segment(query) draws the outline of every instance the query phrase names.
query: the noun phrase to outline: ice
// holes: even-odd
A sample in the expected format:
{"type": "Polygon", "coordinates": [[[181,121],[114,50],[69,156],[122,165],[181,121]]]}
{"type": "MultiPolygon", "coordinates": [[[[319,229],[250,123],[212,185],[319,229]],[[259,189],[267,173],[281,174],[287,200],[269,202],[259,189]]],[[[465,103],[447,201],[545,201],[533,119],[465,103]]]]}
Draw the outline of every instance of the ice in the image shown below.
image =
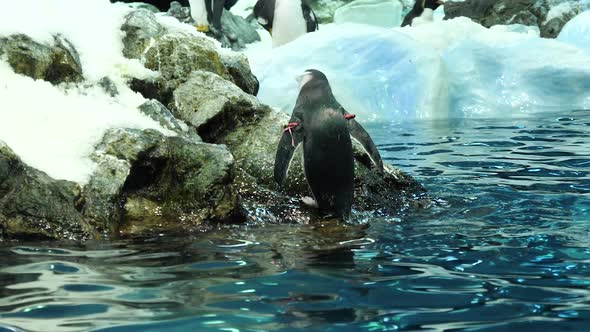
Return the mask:
{"type": "Polygon", "coordinates": [[[357,0],[337,9],[334,15],[334,23],[359,23],[373,25],[383,27],[398,27],[401,23],[402,4],[397,0],[357,0]]]}
{"type": "Polygon", "coordinates": [[[553,40],[539,38],[535,34],[510,32],[508,28],[487,29],[466,18],[457,18],[452,20],[436,22],[422,26],[387,29],[356,24],[329,25],[290,44],[270,52],[257,51],[249,54],[251,65],[261,84],[259,99],[290,114],[298,92],[294,77],[310,67],[324,71],[330,80],[335,96],[345,108],[365,119],[390,121],[411,118],[486,117],[510,117],[527,116],[536,112],[590,107],[590,56],[572,46],[553,40]]]}
{"type": "Polygon", "coordinates": [[[579,48],[584,50],[590,54],[590,11],[586,11],[579,14],[567,23],[562,30],[557,38],[557,40],[573,45],[579,48]]]}

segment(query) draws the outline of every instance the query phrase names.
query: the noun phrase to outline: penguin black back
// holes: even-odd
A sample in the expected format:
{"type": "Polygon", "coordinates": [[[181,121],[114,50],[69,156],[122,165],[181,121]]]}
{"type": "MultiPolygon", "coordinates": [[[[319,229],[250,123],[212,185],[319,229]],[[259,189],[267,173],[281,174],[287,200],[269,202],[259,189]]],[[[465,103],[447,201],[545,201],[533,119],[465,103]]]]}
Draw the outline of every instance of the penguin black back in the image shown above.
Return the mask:
{"type": "Polygon", "coordinates": [[[261,24],[266,31],[271,31],[272,29],[274,19],[274,15],[276,0],[258,0],[254,7],[253,11],[254,13],[254,17],[258,19],[259,24],[261,24]]]}

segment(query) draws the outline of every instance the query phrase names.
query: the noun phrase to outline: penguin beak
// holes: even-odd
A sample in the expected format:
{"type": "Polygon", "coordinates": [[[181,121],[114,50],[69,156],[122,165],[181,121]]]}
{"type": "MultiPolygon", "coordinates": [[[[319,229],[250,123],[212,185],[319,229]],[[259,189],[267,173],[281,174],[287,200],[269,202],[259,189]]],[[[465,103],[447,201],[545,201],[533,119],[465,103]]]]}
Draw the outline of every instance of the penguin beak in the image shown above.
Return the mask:
{"type": "Polygon", "coordinates": [[[268,30],[270,35],[272,36],[272,28],[269,28],[268,30]]]}

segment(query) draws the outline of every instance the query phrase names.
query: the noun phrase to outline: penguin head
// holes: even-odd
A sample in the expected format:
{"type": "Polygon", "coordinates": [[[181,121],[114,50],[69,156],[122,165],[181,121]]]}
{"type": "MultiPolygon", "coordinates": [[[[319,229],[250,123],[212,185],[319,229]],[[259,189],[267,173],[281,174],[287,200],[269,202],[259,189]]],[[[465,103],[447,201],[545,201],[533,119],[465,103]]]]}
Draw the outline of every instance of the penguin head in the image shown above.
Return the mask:
{"type": "Polygon", "coordinates": [[[275,0],[258,0],[253,9],[253,14],[257,21],[264,29],[268,31],[272,34],[272,29],[274,18],[275,0]]]}
{"type": "Polygon", "coordinates": [[[416,2],[421,2],[422,9],[428,8],[434,10],[436,10],[440,5],[444,5],[444,2],[441,0],[419,0],[416,2]]]}
{"type": "Polygon", "coordinates": [[[325,84],[329,86],[328,80],[324,73],[318,70],[314,69],[309,69],[297,77],[297,80],[299,84],[300,91],[304,86],[311,85],[325,84]]]}

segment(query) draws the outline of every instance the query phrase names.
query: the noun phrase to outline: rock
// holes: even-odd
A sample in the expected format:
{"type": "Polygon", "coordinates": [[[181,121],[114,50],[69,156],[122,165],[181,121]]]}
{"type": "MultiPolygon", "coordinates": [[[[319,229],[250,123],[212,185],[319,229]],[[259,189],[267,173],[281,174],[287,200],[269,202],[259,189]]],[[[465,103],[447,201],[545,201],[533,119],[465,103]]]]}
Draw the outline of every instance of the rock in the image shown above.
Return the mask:
{"type": "Polygon", "coordinates": [[[186,82],[181,85],[174,91],[172,104],[176,105],[173,112],[176,117],[195,127],[205,142],[223,143],[221,139],[230,131],[237,130],[242,126],[256,123],[269,111],[268,107],[260,104],[256,98],[245,93],[235,85],[212,73],[203,71],[196,71],[191,74],[186,82]]]}
{"type": "Polygon", "coordinates": [[[555,38],[559,33],[567,21],[582,11],[582,6],[579,1],[539,0],[467,0],[463,2],[457,2],[449,1],[445,2],[445,19],[449,19],[460,16],[466,16],[486,27],[502,24],[502,25],[519,24],[539,27],[541,33],[541,37],[550,38],[555,38]]]}
{"type": "Polygon", "coordinates": [[[202,139],[199,137],[194,128],[189,128],[184,122],[177,120],[167,108],[157,100],[147,100],[144,104],[140,105],[139,110],[146,115],[158,122],[163,127],[170,130],[192,142],[202,142],[202,139]]]}
{"type": "Polygon", "coordinates": [[[255,75],[252,73],[247,56],[241,53],[231,52],[225,52],[221,54],[221,61],[227,69],[234,83],[246,93],[256,96],[259,89],[259,82],[255,75]]]}
{"type": "Polygon", "coordinates": [[[40,171],[25,165],[5,143],[0,141],[0,225],[1,233],[7,238],[32,239],[59,239],[80,240],[90,237],[93,232],[82,215],[75,207],[80,194],[80,189],[77,183],[55,180],[40,171]]]}
{"type": "Polygon", "coordinates": [[[100,87],[108,94],[112,97],[116,97],[119,93],[118,89],[115,83],[108,77],[103,77],[97,82],[100,87]]]}
{"type": "Polygon", "coordinates": [[[356,23],[372,25],[389,28],[400,26],[401,20],[402,4],[397,0],[356,0],[337,9],[334,14],[334,23],[356,23]]]}
{"type": "Polygon", "coordinates": [[[196,70],[202,70],[211,72],[217,74],[226,79],[231,79],[230,75],[221,61],[217,48],[213,41],[205,37],[198,36],[183,32],[168,32],[156,39],[152,46],[145,52],[144,64],[146,68],[160,72],[168,87],[172,90],[187,80],[190,73],[196,70]]]}
{"type": "Polygon", "coordinates": [[[0,56],[5,57],[16,73],[28,76],[34,79],[41,79],[56,84],[67,82],[79,82],[83,80],[83,73],[78,53],[76,51],[69,41],[58,35],[54,37],[53,45],[45,45],[37,42],[25,35],[21,34],[0,38],[0,56]]]}
{"type": "Polygon", "coordinates": [[[126,34],[123,38],[123,53],[125,57],[133,59],[141,59],[144,54],[153,40],[155,38],[164,32],[164,29],[157,20],[155,16],[152,12],[145,10],[134,10],[127,15],[121,29],[126,34]]]}
{"type": "MultiPolygon", "coordinates": [[[[245,19],[240,16],[234,14],[227,10],[223,9],[221,20],[222,31],[217,31],[211,27],[207,34],[209,36],[218,40],[222,45],[222,46],[237,50],[243,49],[247,44],[260,41],[260,37],[254,27],[245,19]]],[[[190,7],[182,7],[180,3],[173,1],[167,14],[177,19],[181,22],[191,24],[195,23],[190,12],[190,7]]]]}
{"type": "Polygon", "coordinates": [[[334,14],[337,9],[353,1],[354,0],[308,0],[309,4],[316,15],[318,22],[324,24],[328,23],[332,23],[334,19],[334,14]]]}
{"type": "Polygon", "coordinates": [[[99,166],[82,193],[82,211],[96,229],[127,234],[143,234],[162,231],[180,231],[202,226],[205,221],[240,221],[243,217],[233,185],[233,158],[225,146],[194,142],[183,137],[167,137],[155,130],[113,129],[106,133],[102,142],[97,147],[93,158],[99,166]]]}

